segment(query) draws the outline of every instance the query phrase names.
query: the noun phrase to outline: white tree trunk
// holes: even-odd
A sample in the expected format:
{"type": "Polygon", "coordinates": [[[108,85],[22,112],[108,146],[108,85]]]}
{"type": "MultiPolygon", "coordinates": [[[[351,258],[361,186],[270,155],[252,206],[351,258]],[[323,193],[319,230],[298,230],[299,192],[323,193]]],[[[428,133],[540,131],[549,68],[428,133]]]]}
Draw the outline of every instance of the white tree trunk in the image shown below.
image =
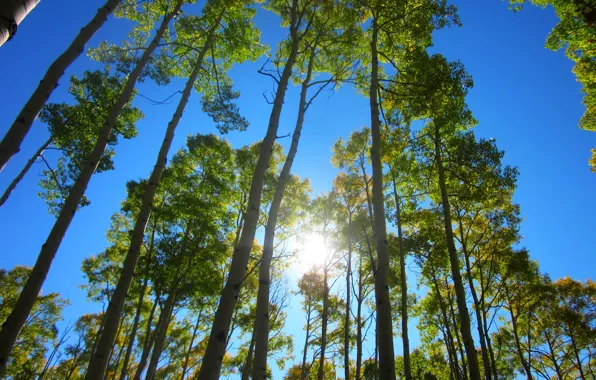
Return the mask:
{"type": "MultiPolygon", "coordinates": [[[[0,143],[0,172],[14,154],[19,152],[21,144],[31,127],[34,121],[54,90],[65,71],[83,52],[85,46],[90,39],[101,27],[116,7],[120,2],[120,0],[108,0],[97,12],[93,19],[85,26],[81,30],[69,47],[51,64],[38,86],[24,106],[0,143]]],[[[40,0],[9,0],[8,3],[20,2],[18,3],[36,2],[40,0]]],[[[0,46],[2,40],[0,36],[0,46]]]]}
{"type": "MultiPolygon", "coordinates": [[[[28,317],[49,271],[50,267],[65,234],[75,214],[93,173],[104,153],[112,131],[122,110],[132,96],[136,82],[153,52],[157,47],[169,23],[179,10],[183,0],[178,0],[178,4],[172,13],[166,15],[152,41],[143,54],[134,70],[129,76],[119,97],[110,110],[101,129],[93,150],[85,163],[81,166],[79,176],[75,182],[46,241],[42,246],[39,256],[14,308],[2,326],[0,333],[0,376],[4,370],[13,346],[20,331],[28,317]]],[[[109,353],[109,348],[103,358],[103,368],[107,365],[105,361],[109,353]]],[[[92,375],[88,379],[103,379],[103,376],[99,377],[92,375]]]]}
{"type": "Polygon", "coordinates": [[[0,47],[9,40],[13,38],[17,31],[18,27],[22,21],[32,10],[38,4],[40,0],[4,0],[0,7],[0,47]]]}

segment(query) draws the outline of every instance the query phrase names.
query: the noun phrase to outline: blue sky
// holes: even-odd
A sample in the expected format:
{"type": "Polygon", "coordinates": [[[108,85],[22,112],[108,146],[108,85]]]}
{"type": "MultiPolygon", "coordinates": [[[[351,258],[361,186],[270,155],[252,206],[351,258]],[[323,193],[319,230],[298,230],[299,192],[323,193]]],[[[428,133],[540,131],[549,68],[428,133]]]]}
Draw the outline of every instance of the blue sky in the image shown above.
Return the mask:
{"type": "MultiPolygon", "coordinates": [[[[497,0],[481,1],[454,1],[464,26],[437,31],[432,51],[442,53],[451,60],[460,59],[474,79],[475,85],[468,97],[468,104],[479,122],[476,135],[496,139],[499,147],[505,151],[505,163],[519,167],[520,173],[515,200],[520,204],[524,220],[522,226],[523,244],[540,263],[542,270],[557,278],[569,275],[577,279],[594,277],[596,242],[593,219],[596,214],[596,176],[588,168],[589,149],[596,146],[596,134],[579,129],[576,124],[582,114],[580,86],[571,72],[572,64],[562,53],[544,49],[545,38],[557,21],[553,11],[530,7],[517,14],[509,11],[506,3],[497,0]]],[[[153,106],[140,97],[135,102],[147,115],[138,125],[139,137],[122,143],[116,148],[115,171],[97,175],[92,180],[87,193],[92,203],[77,213],[57,255],[43,291],[58,291],[71,300],[72,305],[65,313],[66,320],[74,320],[84,312],[96,311],[100,306],[88,304],[80,287],[84,280],[79,268],[82,259],[103,249],[110,218],[124,197],[126,181],[146,176],[151,168],[165,129],[176,104],[153,106]]],[[[0,74],[4,90],[0,94],[0,133],[5,132],[49,65],[68,44],[101,4],[102,0],[61,0],[60,5],[43,0],[22,24],[16,37],[0,49],[4,69],[0,74]]],[[[330,189],[336,171],[330,164],[331,146],[335,140],[369,123],[368,101],[345,86],[334,94],[323,93],[308,111],[298,154],[292,171],[297,175],[310,178],[315,195],[330,189]]],[[[35,166],[0,211],[0,267],[10,268],[17,264],[32,265],[54,221],[43,201],[36,197],[39,166],[35,166]]],[[[270,79],[256,73],[262,62],[236,66],[230,73],[241,95],[239,106],[251,123],[248,131],[225,136],[236,147],[261,139],[266,129],[270,108],[261,93],[272,88],[270,79]]],[[[194,94],[190,101],[176,135],[173,147],[178,148],[190,133],[215,133],[212,123],[201,111],[199,97],[194,94]]],[[[34,151],[47,137],[46,127],[37,121],[19,153],[0,174],[0,188],[4,189],[34,151]]],[[[256,20],[265,43],[274,43],[285,35],[274,15],[259,10],[256,20]]],[[[50,100],[54,102],[67,101],[68,76],[100,67],[83,56],[69,68],[50,100]]],[[[298,87],[288,90],[278,134],[288,134],[294,127],[298,99],[298,87]]],[[[95,46],[102,40],[118,41],[126,37],[127,23],[110,18],[102,30],[94,37],[89,46],[95,46]]],[[[161,88],[145,82],[139,86],[140,93],[156,100],[164,99],[182,87],[183,81],[174,81],[168,88],[161,88]]],[[[288,331],[296,336],[295,356],[300,354],[302,315],[292,309],[288,331]]],[[[289,139],[280,141],[287,146],[289,139]]],[[[296,300],[291,308],[299,307],[296,300]]]]}

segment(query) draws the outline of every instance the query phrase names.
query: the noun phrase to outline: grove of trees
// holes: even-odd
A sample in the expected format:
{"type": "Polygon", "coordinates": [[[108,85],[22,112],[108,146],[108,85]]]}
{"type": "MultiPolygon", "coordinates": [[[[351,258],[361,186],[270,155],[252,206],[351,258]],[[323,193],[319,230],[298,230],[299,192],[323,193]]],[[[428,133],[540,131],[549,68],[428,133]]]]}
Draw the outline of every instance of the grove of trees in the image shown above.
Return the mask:
{"type": "MultiPolygon", "coordinates": [[[[462,63],[431,50],[436,30],[461,26],[457,8],[445,0],[108,0],[53,63],[21,110],[1,110],[16,115],[0,143],[0,169],[11,164],[29,133],[47,136],[14,178],[8,179],[0,201],[0,218],[24,177],[40,166],[39,193],[55,220],[32,268],[20,265],[0,270],[0,377],[10,379],[270,379],[448,379],[596,379],[596,283],[589,279],[549,278],[522,242],[522,210],[514,198],[520,172],[506,161],[495,140],[475,135],[476,120],[466,99],[475,82],[462,63]],[[166,125],[153,124],[153,133],[163,136],[158,152],[140,147],[137,159],[153,165],[143,178],[130,178],[119,210],[112,215],[103,250],[85,258],[81,264],[87,301],[99,307],[69,322],[62,317],[70,301],[60,294],[43,292],[47,274],[60,269],[52,265],[79,209],[94,206],[86,191],[96,174],[117,170],[114,159],[120,142],[138,137],[137,125],[146,112],[138,104],[140,83],[179,88],[167,100],[177,104],[166,125]],[[334,140],[331,163],[335,169],[329,191],[315,195],[309,179],[298,176],[292,168],[297,155],[313,153],[300,142],[302,135],[318,133],[308,128],[310,107],[341,88],[368,99],[367,125],[345,125],[347,134],[334,140]],[[232,82],[232,72],[244,62],[264,62],[257,74],[271,82],[263,97],[252,102],[268,119],[268,125],[251,125],[237,102],[241,95],[232,82]],[[188,104],[195,96],[218,134],[209,133],[206,126],[197,126],[180,147],[173,142],[188,104]],[[108,40],[90,47],[90,40],[112,16],[130,28],[125,41],[108,40]],[[264,13],[276,18],[285,32],[276,46],[266,44],[256,22],[264,13]],[[262,137],[243,146],[233,146],[224,135],[249,129],[262,137]],[[86,59],[93,61],[82,75],[63,77],[72,63],[86,59]],[[294,125],[281,127],[281,114],[289,107],[297,112],[294,125]],[[298,103],[289,105],[288,93],[294,85],[299,90],[298,103]],[[53,102],[52,92],[68,92],[69,102],[53,102]],[[301,317],[305,326],[288,325],[289,315],[301,317]],[[308,267],[296,275],[293,264],[301,262],[308,267]],[[33,128],[34,122],[43,124],[47,131],[33,128]],[[289,139],[287,151],[279,142],[289,139]]],[[[578,125],[596,132],[596,1],[530,0],[530,4],[553,7],[560,21],[547,38],[547,48],[562,49],[575,65],[573,71],[583,88],[585,112],[578,125]]],[[[526,1],[510,0],[512,10],[520,10],[526,1]]],[[[596,147],[589,164],[596,173],[596,147]]],[[[34,220],[22,229],[37,228],[34,220]]],[[[87,250],[81,237],[78,250],[87,250]]]]}

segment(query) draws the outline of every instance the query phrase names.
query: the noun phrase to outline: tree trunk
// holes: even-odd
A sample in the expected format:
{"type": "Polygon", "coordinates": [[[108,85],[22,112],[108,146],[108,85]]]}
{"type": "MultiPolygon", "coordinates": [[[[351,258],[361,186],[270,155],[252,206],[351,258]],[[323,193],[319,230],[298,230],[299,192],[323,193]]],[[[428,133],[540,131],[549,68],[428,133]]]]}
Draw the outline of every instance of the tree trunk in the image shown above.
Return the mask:
{"type": "Polygon", "coordinates": [[[306,370],[306,365],[308,346],[310,333],[311,321],[311,304],[309,299],[309,301],[307,313],[307,321],[306,334],[304,346],[303,351],[303,355],[301,369],[301,380],[305,380],[307,375],[306,370]]]}
{"type": "Polygon", "coordinates": [[[471,333],[470,320],[466,303],[466,296],[460,272],[458,253],[455,245],[451,217],[451,213],[446,184],[446,180],[442,161],[440,145],[440,132],[438,124],[435,133],[435,156],[439,177],[439,187],[440,187],[446,239],[451,269],[456,295],[456,301],[460,318],[460,329],[468,363],[469,372],[471,380],[480,380],[481,377],[476,350],[473,337],[471,333]]]}
{"type": "Polygon", "coordinates": [[[378,85],[378,77],[377,28],[376,19],[373,18],[371,49],[371,56],[372,60],[370,92],[371,129],[372,137],[371,157],[373,173],[373,184],[372,188],[374,219],[374,233],[376,241],[377,261],[377,266],[375,278],[375,290],[377,317],[377,329],[379,360],[379,371],[381,380],[396,380],[393,340],[391,308],[389,293],[389,258],[385,216],[383,188],[383,169],[381,161],[381,136],[378,101],[377,97],[378,85]]]}
{"type": "MultiPolygon", "coordinates": [[[[148,358],[154,343],[159,326],[161,324],[161,320],[159,317],[153,332],[151,329],[152,322],[158,303],[161,294],[157,293],[156,297],[148,319],[144,342],[143,349],[140,360],[134,375],[134,380],[140,380],[143,372],[147,364],[148,358]]],[[[160,315],[161,318],[161,312],[160,315]]]]}
{"type": "MultiPolygon", "coordinates": [[[[112,131],[123,108],[129,101],[133,93],[136,82],[157,46],[167,28],[169,23],[178,12],[184,0],[178,0],[176,6],[173,11],[165,16],[159,28],[150,44],[144,52],[133,72],[129,75],[125,85],[118,99],[110,110],[98,137],[93,150],[87,159],[86,163],[81,166],[81,171],[67,198],[59,215],[46,241],[43,245],[37,260],[13,310],[4,323],[0,332],[0,377],[3,372],[17,337],[29,314],[35,302],[47,275],[54,257],[80,203],[81,199],[96,168],[104,153],[112,131]]],[[[106,339],[114,336],[118,318],[114,318],[116,323],[111,322],[106,334],[106,338],[101,346],[101,352],[94,354],[95,359],[91,362],[86,376],[87,380],[97,380],[102,379],[107,363],[107,357],[109,348],[113,339],[106,339]]]]}
{"type": "Polygon", "coordinates": [[[121,316],[128,291],[134,277],[134,273],[143,241],[145,229],[150,216],[156,192],[166,165],[168,155],[175,132],[186,106],[202,65],[203,59],[211,44],[215,31],[219,26],[219,19],[209,32],[209,36],[196,61],[192,72],[188,79],[176,110],[169,123],[153,170],[144,193],[140,210],[135,223],[129,247],[117,285],[106,313],[107,323],[106,328],[102,334],[98,348],[90,363],[86,380],[97,379],[95,372],[101,372],[105,365],[104,356],[114,339],[112,327],[116,325],[121,316]]]}
{"type": "Polygon", "coordinates": [[[307,94],[315,58],[315,46],[312,47],[306,77],[301,86],[301,92],[299,102],[298,115],[290,148],[277,182],[274,197],[270,205],[265,234],[262,257],[259,270],[259,283],[257,300],[255,326],[256,330],[256,338],[254,360],[252,367],[252,376],[254,380],[267,378],[267,358],[269,323],[269,302],[271,265],[274,247],[274,238],[279,210],[297,151],[307,106],[307,94]]]}
{"type": "Polygon", "coordinates": [[[517,316],[515,316],[513,310],[513,306],[510,306],[509,309],[512,325],[513,334],[517,350],[518,356],[526,374],[528,380],[532,380],[531,368],[525,358],[525,356],[521,346],[517,324],[517,316]]]}
{"type": "Polygon", "coordinates": [[[269,164],[277,134],[280,117],[287,88],[298,51],[298,39],[296,27],[296,12],[297,0],[294,0],[292,8],[292,23],[291,27],[292,47],[278,85],[273,107],[270,117],[266,135],[261,144],[259,156],[254,172],[250,190],[248,204],[244,219],[244,224],[238,245],[233,254],[228,280],[222,292],[220,300],[215,316],[206,350],[198,376],[198,380],[215,380],[219,378],[223,358],[226,348],[226,340],[231,321],[246,271],[251,252],[253,248],[255,234],[258,224],[264,180],[269,164]]]}
{"type": "Polygon", "coordinates": [[[319,366],[317,376],[317,380],[324,380],[324,374],[325,354],[327,342],[327,330],[328,318],[329,298],[328,275],[328,267],[325,263],[324,274],[324,279],[323,310],[321,326],[321,342],[319,362],[319,366]]]}
{"type": "MultiPolygon", "coordinates": [[[[468,369],[467,364],[466,357],[462,343],[460,337],[461,334],[457,334],[457,331],[455,334],[457,344],[461,359],[464,379],[468,380],[468,369]]],[[[450,292],[448,293],[449,301],[450,313],[452,322],[455,329],[459,328],[455,311],[453,307],[453,298],[450,292]]],[[[461,328],[460,331],[461,333],[461,328]]]]}
{"type": "Polygon", "coordinates": [[[5,43],[14,37],[20,24],[27,15],[33,10],[40,0],[4,0],[0,7],[0,47],[5,43]]]}
{"type": "Polygon", "coordinates": [[[51,136],[34,154],[28,161],[24,167],[7,188],[4,193],[0,199],[0,207],[2,207],[16,187],[24,177],[30,169],[37,159],[52,142],[53,138],[51,136]]]}
{"type": "Polygon", "coordinates": [[[363,287],[364,283],[363,278],[362,261],[360,258],[359,263],[359,272],[358,291],[357,310],[356,315],[357,325],[356,358],[356,380],[360,380],[362,363],[362,305],[364,296],[363,295],[363,287]]]}
{"type": "Polygon", "coordinates": [[[202,320],[202,313],[204,305],[201,305],[201,308],[195,324],[189,345],[189,347],[185,356],[184,364],[182,369],[182,373],[180,379],[184,380],[187,372],[194,341],[196,337],[198,329],[202,320]]]}
{"type": "Polygon", "coordinates": [[[394,198],[396,206],[396,221],[398,233],[399,249],[400,271],[401,308],[401,316],[402,338],[403,349],[404,369],[404,373],[406,380],[412,380],[411,366],[410,361],[410,352],[408,328],[408,294],[405,259],[406,255],[403,239],[403,234],[401,220],[401,210],[400,199],[397,190],[395,175],[392,169],[390,168],[392,178],[394,198]]]}
{"type": "Polygon", "coordinates": [[[252,368],[254,356],[254,350],[256,342],[257,329],[255,323],[251,336],[251,340],[249,344],[249,348],[245,362],[242,371],[242,375],[241,380],[249,380],[252,368]]]}
{"type": "Polygon", "coordinates": [[[169,294],[161,313],[160,318],[161,322],[157,329],[157,333],[151,358],[145,378],[147,380],[152,380],[154,377],[157,370],[157,366],[163,349],[168,327],[170,323],[176,297],[176,291],[174,290],[169,294]]]}
{"type": "MultiPolygon", "coordinates": [[[[350,316],[351,306],[350,301],[351,291],[350,284],[352,257],[352,247],[351,236],[352,235],[348,234],[348,253],[346,273],[346,303],[344,323],[344,364],[345,380],[350,380],[350,316]]],[[[351,211],[347,211],[349,212],[348,221],[348,226],[351,226],[351,211]]]]}
{"type": "MultiPolygon", "coordinates": [[[[90,39],[101,27],[121,0],[107,0],[105,4],[99,9],[94,17],[87,25],[82,28],[71,44],[50,66],[34,92],[25,105],[0,143],[0,172],[12,156],[20,151],[20,146],[37,116],[49,98],[65,71],[84,51],[85,46],[90,39]]],[[[21,19],[32,9],[39,0],[8,0],[12,5],[7,4],[0,7],[0,47],[6,40],[5,28],[2,20],[15,19],[17,25],[20,21],[15,13],[10,14],[7,10],[17,10],[21,19]],[[15,3],[27,4],[17,8],[15,3]]]]}
{"type": "Polygon", "coordinates": [[[472,296],[476,318],[477,327],[481,348],[482,359],[484,364],[484,370],[486,379],[491,380],[492,377],[491,372],[491,365],[489,358],[488,351],[484,334],[484,325],[479,301],[474,284],[474,280],[471,271],[471,266],[469,256],[463,234],[463,226],[460,221],[459,225],[460,227],[460,236],[466,269],[466,276],[468,281],[468,285],[472,296]]]}
{"type": "Polygon", "coordinates": [[[582,364],[582,362],[580,357],[580,353],[575,340],[574,337],[573,331],[569,328],[568,329],[568,334],[570,338],[571,345],[574,353],[574,355],[577,361],[577,367],[579,371],[581,380],[582,379],[586,379],[583,369],[582,364]]]}
{"type": "Polygon", "coordinates": [[[142,311],[142,308],[145,294],[148,283],[148,278],[146,277],[143,282],[140,295],[138,300],[136,312],[133,323],[132,329],[130,335],[128,339],[128,343],[120,376],[119,380],[125,380],[128,373],[128,368],[130,359],[134,345],[137,331],[142,311]]]}

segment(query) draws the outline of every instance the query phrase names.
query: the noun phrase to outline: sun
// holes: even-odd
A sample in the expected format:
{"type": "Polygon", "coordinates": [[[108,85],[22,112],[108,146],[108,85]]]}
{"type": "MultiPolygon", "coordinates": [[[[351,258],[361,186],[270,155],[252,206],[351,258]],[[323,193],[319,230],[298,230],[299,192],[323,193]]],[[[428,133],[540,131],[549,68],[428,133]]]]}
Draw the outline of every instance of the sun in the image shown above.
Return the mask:
{"type": "Polygon", "coordinates": [[[297,266],[301,272],[305,272],[316,266],[320,266],[324,264],[329,254],[329,250],[325,242],[325,239],[321,235],[312,233],[296,239],[296,247],[297,253],[296,258],[297,262],[297,266]]]}

